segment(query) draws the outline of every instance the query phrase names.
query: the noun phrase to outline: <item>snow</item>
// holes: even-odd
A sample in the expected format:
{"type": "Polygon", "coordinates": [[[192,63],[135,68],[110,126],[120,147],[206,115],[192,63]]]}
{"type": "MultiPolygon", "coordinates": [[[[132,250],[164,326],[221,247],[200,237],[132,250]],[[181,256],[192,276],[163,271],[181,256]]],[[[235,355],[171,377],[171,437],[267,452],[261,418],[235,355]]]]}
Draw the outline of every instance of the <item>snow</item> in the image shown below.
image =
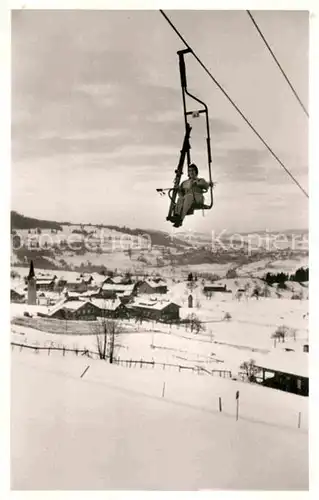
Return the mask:
{"type": "Polygon", "coordinates": [[[121,301],[119,299],[111,300],[113,299],[106,300],[108,299],[98,298],[94,298],[90,300],[90,304],[91,303],[102,310],[114,311],[121,305],[121,301]]]}
{"type": "MultiPolygon", "coordinates": [[[[12,483],[14,488],[49,489],[210,489],[304,489],[308,487],[307,439],[308,417],[308,398],[219,376],[218,370],[231,370],[233,378],[237,378],[241,363],[245,361],[276,358],[281,369],[295,358],[303,356],[307,366],[308,354],[301,354],[303,344],[308,342],[308,301],[272,298],[234,300],[233,293],[215,293],[211,299],[204,298],[201,285],[191,291],[182,283],[169,282],[169,294],[159,297],[182,305],[180,312],[183,319],[192,313],[204,321],[205,331],[196,334],[181,326],[144,322],[140,325],[133,320],[119,320],[120,333],[115,339],[115,355],[123,360],[156,361],[156,365],[111,366],[105,362],[58,351],[41,351],[37,353],[16,347],[13,351],[12,406],[13,437],[12,442],[12,483]],[[271,336],[280,324],[295,329],[295,338],[289,335],[284,343],[274,342],[271,336]],[[235,391],[240,391],[240,420],[235,420],[235,391]],[[198,306],[191,309],[185,307],[190,292],[198,306]],[[222,398],[223,413],[218,412],[218,397],[222,398]],[[198,367],[211,371],[215,375],[201,374],[198,367]],[[81,380],[80,375],[89,364],[89,370],[81,380]],[[223,320],[227,312],[232,315],[229,321],[223,320]],[[286,352],[286,347],[294,349],[296,353],[286,352]],[[165,381],[165,398],[161,397],[165,381]],[[298,429],[299,412],[302,428],[298,429]],[[178,369],[179,365],[193,370],[178,369]]],[[[59,334],[50,334],[23,326],[11,325],[11,340],[18,343],[65,347],[97,351],[96,335],[59,334]]],[[[22,316],[26,310],[33,314],[47,311],[47,307],[11,304],[11,316],[22,316]]],[[[240,280],[224,280],[229,288],[237,289],[240,280]]]]}
{"type": "Polygon", "coordinates": [[[308,367],[309,355],[305,353],[296,353],[288,352],[284,355],[277,351],[278,352],[265,355],[258,355],[254,358],[257,366],[289,374],[298,375],[307,378],[309,377],[308,371],[308,367]]]}
{"type": "Polygon", "coordinates": [[[115,291],[113,292],[119,291],[132,293],[134,289],[134,284],[130,285],[131,284],[107,284],[107,283],[102,286],[102,290],[105,291],[115,291]]]}
{"type": "Polygon", "coordinates": [[[12,393],[11,480],[13,489],[58,490],[148,489],[153,490],[241,489],[246,490],[303,490],[308,488],[307,399],[258,386],[217,378],[150,370],[121,368],[103,362],[77,358],[38,355],[24,350],[12,352],[12,393]],[[235,391],[240,390],[239,421],[235,419],[235,391]],[[222,397],[223,413],[218,412],[218,397],[222,397]],[[301,428],[297,429],[298,413],[301,412],[301,428]],[[88,365],[90,366],[84,377],[79,378],[88,365]],[[161,396],[165,381],[165,397],[161,396]]]}
{"type": "Polygon", "coordinates": [[[141,295],[128,305],[128,309],[136,307],[140,307],[146,309],[150,309],[157,310],[161,311],[169,305],[174,304],[174,305],[178,305],[164,298],[152,297],[149,296],[151,295],[145,295],[143,296],[141,295]]]}
{"type": "Polygon", "coordinates": [[[48,310],[48,307],[43,305],[32,305],[16,303],[11,303],[10,307],[11,317],[12,318],[16,316],[23,316],[24,312],[28,312],[31,316],[37,315],[38,312],[42,313],[47,314],[48,310]]]}
{"type": "MultiPolygon", "coordinates": [[[[256,358],[259,354],[275,353],[279,355],[283,363],[291,353],[284,350],[289,348],[301,354],[304,344],[308,342],[308,320],[306,316],[308,309],[308,301],[294,301],[286,299],[233,300],[231,294],[215,294],[211,300],[203,298],[199,290],[194,290],[194,304],[199,299],[201,307],[190,309],[182,306],[179,313],[183,319],[194,313],[203,323],[206,330],[197,334],[186,330],[185,326],[170,326],[149,321],[138,325],[134,321],[120,320],[119,324],[120,334],[117,343],[117,355],[122,359],[141,359],[163,363],[171,363],[194,367],[200,366],[209,370],[219,369],[231,371],[236,376],[242,363],[256,358]],[[292,329],[284,344],[278,341],[275,346],[272,335],[281,324],[292,329]],[[232,315],[229,321],[224,320],[226,313],[232,315]]],[[[80,346],[96,351],[96,340],[94,335],[75,335],[76,325],[66,335],[61,328],[61,335],[35,331],[22,326],[13,325],[12,330],[16,332],[13,336],[13,341],[29,343],[36,342],[41,345],[45,340],[72,348],[80,346]]],[[[12,304],[12,316],[23,315],[23,311],[28,310],[33,314],[38,310],[47,311],[46,307],[12,304]]],[[[170,295],[170,301],[181,304],[181,296],[185,291],[185,283],[179,283],[170,295]]],[[[151,301],[148,295],[146,301],[151,301]]]]}

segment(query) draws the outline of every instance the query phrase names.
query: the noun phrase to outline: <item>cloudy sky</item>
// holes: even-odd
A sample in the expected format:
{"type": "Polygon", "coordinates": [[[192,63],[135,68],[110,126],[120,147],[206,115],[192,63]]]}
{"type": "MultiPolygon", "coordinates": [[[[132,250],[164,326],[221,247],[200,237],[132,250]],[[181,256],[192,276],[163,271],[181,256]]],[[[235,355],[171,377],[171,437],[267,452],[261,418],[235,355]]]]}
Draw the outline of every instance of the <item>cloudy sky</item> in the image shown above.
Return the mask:
{"type": "MultiPolygon", "coordinates": [[[[107,223],[146,228],[171,229],[166,219],[169,200],[156,194],[156,187],[171,187],[184,133],[177,51],[184,47],[159,12],[155,11],[12,11],[12,208],[30,216],[63,221],[107,223]]],[[[245,11],[170,11],[168,14],[196,52],[304,188],[308,191],[307,118],[269,54],[245,11]]],[[[275,230],[307,227],[308,200],[277,163],[193,58],[188,56],[188,88],[208,104],[210,112],[213,159],[213,177],[217,183],[214,210],[186,218],[184,229],[246,231],[261,229],[275,230]]],[[[308,14],[304,12],[257,11],[253,14],[305,105],[308,98],[308,14]]],[[[203,177],[208,177],[203,117],[192,121],[192,153],[203,177]]]]}

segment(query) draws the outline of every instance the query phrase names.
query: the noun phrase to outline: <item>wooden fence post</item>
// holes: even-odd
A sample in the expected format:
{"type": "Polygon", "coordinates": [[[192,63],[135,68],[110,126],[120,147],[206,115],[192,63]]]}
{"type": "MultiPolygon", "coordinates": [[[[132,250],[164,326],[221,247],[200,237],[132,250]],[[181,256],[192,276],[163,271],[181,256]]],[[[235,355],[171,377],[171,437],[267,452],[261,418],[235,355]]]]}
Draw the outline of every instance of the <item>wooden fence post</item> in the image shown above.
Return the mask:
{"type": "Polygon", "coordinates": [[[238,421],[239,413],[239,391],[237,391],[236,394],[236,421],[238,421]]]}
{"type": "Polygon", "coordinates": [[[164,397],[165,391],[165,381],[163,384],[162,395],[162,397],[164,397]]]}
{"type": "Polygon", "coordinates": [[[298,428],[302,427],[301,426],[301,412],[299,412],[298,417],[298,428]]]}
{"type": "Polygon", "coordinates": [[[222,412],[222,400],[220,396],[219,399],[219,412],[222,412]]]}
{"type": "Polygon", "coordinates": [[[90,366],[88,365],[84,371],[81,375],[80,378],[82,378],[88,370],[90,366]]]}

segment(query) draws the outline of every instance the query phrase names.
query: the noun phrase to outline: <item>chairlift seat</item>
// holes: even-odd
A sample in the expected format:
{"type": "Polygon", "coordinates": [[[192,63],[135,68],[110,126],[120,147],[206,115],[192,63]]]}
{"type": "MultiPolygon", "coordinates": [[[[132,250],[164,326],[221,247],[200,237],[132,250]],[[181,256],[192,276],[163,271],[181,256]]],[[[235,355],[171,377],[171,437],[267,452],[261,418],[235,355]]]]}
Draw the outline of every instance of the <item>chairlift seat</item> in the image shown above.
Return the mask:
{"type": "Polygon", "coordinates": [[[189,210],[186,215],[193,215],[195,210],[204,210],[212,208],[210,206],[203,203],[193,203],[193,204],[189,210]]]}

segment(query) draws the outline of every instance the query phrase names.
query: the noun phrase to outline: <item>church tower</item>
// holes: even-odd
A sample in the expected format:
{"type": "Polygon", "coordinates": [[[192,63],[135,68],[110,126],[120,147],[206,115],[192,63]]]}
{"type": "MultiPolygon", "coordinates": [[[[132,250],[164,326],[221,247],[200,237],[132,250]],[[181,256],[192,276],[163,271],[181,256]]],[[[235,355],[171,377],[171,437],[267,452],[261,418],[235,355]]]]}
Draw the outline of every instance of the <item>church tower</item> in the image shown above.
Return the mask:
{"type": "Polygon", "coordinates": [[[35,276],[34,269],[33,261],[31,259],[29,274],[27,278],[28,284],[28,305],[36,305],[37,301],[36,288],[36,280],[35,276]]]}

